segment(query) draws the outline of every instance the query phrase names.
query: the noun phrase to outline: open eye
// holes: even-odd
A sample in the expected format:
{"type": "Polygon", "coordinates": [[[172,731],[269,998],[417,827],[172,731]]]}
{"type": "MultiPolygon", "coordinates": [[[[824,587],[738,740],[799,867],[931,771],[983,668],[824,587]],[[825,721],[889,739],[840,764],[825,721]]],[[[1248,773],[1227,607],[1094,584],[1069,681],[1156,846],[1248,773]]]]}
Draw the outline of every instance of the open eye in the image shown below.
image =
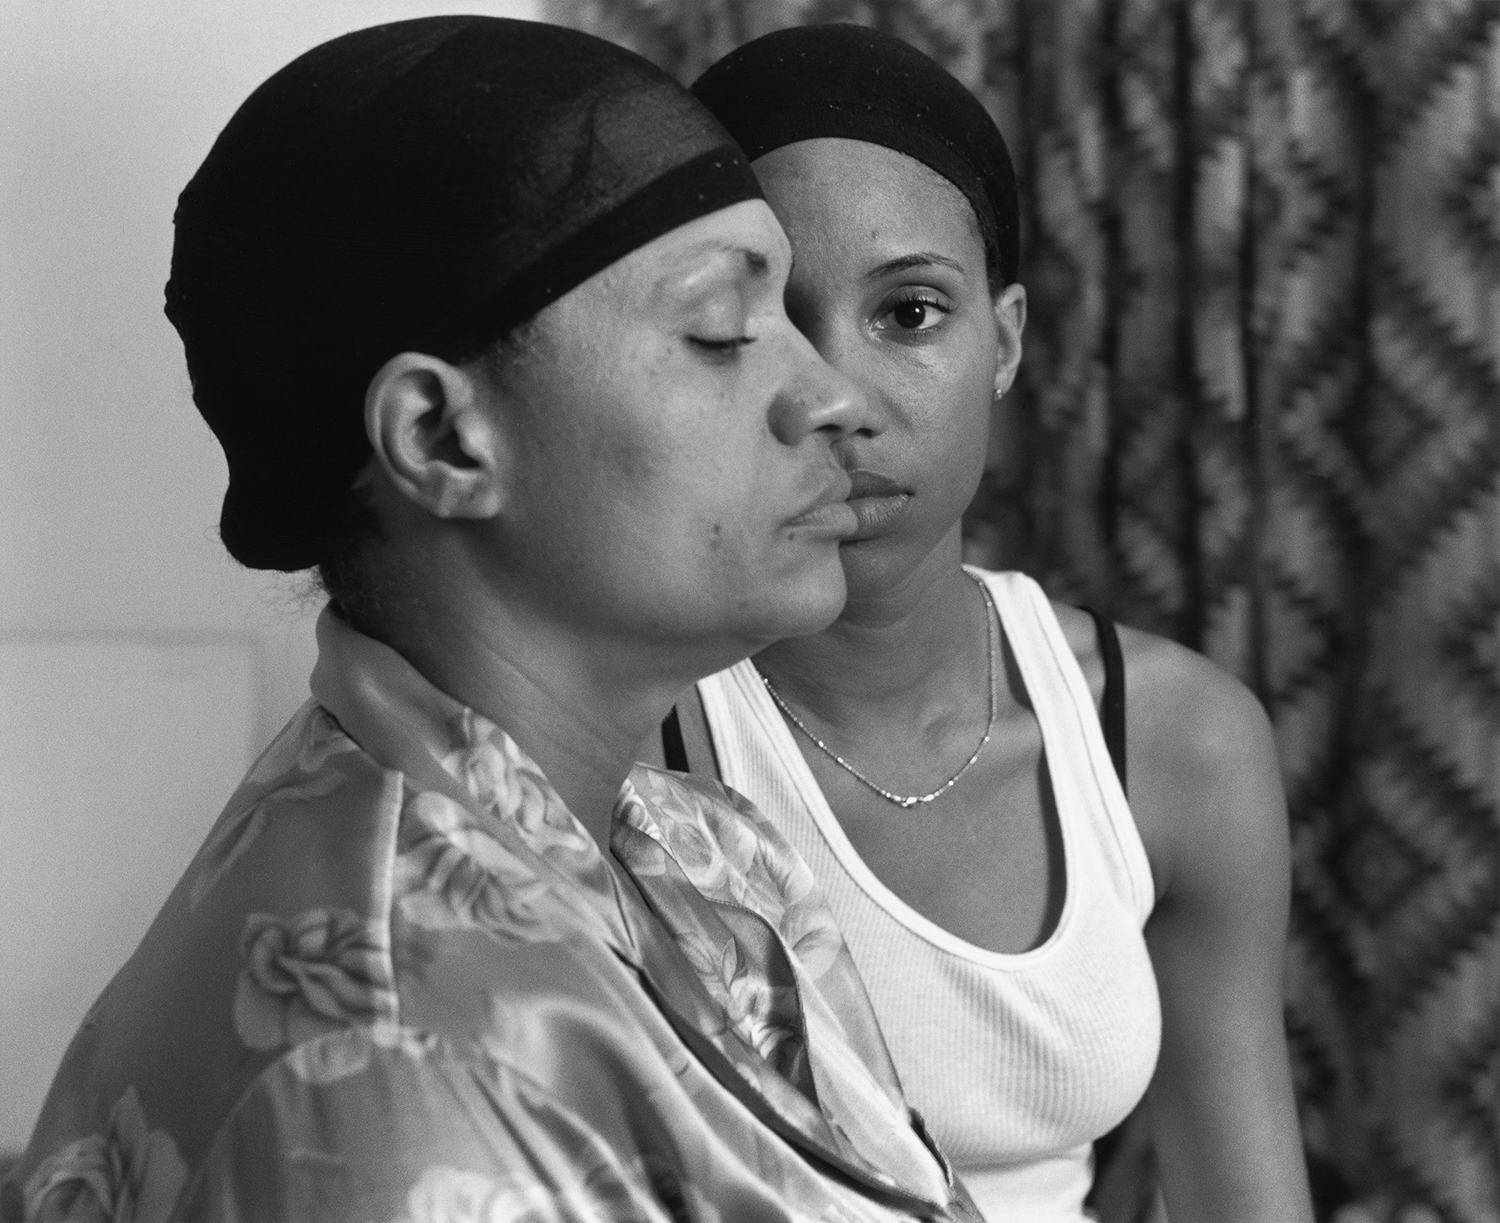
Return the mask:
{"type": "Polygon", "coordinates": [[[924,289],[914,289],[905,292],[889,304],[875,324],[879,329],[915,333],[926,332],[935,329],[951,311],[951,307],[941,295],[932,290],[924,289]]]}

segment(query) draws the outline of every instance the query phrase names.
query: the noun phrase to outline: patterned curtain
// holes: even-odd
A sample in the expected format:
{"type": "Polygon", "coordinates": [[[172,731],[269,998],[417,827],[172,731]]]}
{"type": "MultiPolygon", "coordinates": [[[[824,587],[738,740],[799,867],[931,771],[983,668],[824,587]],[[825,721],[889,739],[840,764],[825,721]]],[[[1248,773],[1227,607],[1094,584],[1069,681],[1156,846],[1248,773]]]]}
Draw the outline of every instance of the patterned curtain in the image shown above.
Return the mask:
{"type": "Polygon", "coordinates": [[[1362,1218],[1500,1220],[1500,414],[1500,3],[1473,0],[549,0],[548,16],[616,37],[688,79],[740,41],[785,25],[847,19],[886,28],[941,60],[989,105],[1011,143],[1025,195],[1024,280],[1032,302],[1021,385],[999,415],[989,472],[968,524],[973,559],[1032,571],[1056,596],[1109,606],[1122,621],[1169,635],[1209,654],[1260,693],[1277,726],[1293,820],[1295,871],[1287,1014],[1308,1149],[1366,1202],[1362,1218]]]}

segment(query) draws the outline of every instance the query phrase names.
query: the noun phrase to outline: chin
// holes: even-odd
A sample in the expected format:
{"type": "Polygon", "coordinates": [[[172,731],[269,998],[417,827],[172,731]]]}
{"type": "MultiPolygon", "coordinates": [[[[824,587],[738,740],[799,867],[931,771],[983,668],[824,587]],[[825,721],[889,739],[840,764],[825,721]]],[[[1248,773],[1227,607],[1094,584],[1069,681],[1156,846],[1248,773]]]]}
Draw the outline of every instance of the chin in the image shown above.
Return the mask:
{"type": "Polygon", "coordinates": [[[849,598],[859,598],[869,594],[883,592],[907,576],[920,560],[909,555],[910,549],[901,547],[898,542],[885,537],[876,537],[870,539],[850,542],[841,546],[840,556],[849,598]]]}
{"type": "Polygon", "coordinates": [[[752,606],[756,609],[749,632],[758,642],[757,649],[783,638],[811,635],[821,631],[835,621],[843,609],[848,593],[843,567],[837,554],[831,549],[827,561],[791,579],[765,583],[756,592],[752,606]],[[768,597],[773,590],[776,597],[768,597]]]}

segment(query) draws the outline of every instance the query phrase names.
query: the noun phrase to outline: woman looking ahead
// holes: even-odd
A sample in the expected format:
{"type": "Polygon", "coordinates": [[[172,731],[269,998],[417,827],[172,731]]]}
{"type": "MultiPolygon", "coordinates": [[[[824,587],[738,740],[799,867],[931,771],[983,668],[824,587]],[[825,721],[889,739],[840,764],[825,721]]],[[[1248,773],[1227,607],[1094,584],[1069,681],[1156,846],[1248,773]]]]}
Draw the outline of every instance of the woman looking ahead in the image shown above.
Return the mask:
{"type": "Polygon", "coordinates": [[[679,708],[689,764],[717,770],[781,826],[822,882],[860,966],[905,1086],[992,1220],[1080,1220],[1091,1179],[1091,1145],[1147,1096],[1168,1211],[1177,1221],[1310,1219],[1281,1019],[1282,956],[1288,905],[1288,832],[1272,738],[1261,707],[1239,683],[1187,649],[1052,603],[1022,574],[967,571],[961,564],[960,518],[982,475],[992,404],[1016,376],[1027,303],[1017,276],[1016,187],[1002,137],[972,95],[924,56],[900,42],[854,26],[788,29],[744,46],[710,69],[694,87],[745,149],[795,249],[787,312],[825,358],[865,392],[872,418],[833,447],[851,476],[859,530],[840,546],[850,594],[841,618],[819,635],[783,641],[701,684],[679,708]],[[1095,710],[1110,673],[1112,695],[1127,691],[1117,776],[1095,710]],[[1108,664],[1118,640],[1124,667],[1108,664]]]}

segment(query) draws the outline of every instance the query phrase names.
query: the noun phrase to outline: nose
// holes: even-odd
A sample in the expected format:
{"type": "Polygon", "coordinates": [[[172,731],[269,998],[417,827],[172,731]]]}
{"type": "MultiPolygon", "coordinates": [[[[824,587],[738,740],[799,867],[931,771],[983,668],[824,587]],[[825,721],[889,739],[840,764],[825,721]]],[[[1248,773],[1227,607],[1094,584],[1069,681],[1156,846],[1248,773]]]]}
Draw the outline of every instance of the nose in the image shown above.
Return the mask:
{"type": "Polygon", "coordinates": [[[872,424],[871,410],[865,396],[852,381],[824,361],[804,340],[794,357],[795,371],[781,387],[770,408],[770,425],[773,435],[786,446],[797,446],[810,436],[817,435],[830,445],[854,433],[870,429],[872,424]]]}

